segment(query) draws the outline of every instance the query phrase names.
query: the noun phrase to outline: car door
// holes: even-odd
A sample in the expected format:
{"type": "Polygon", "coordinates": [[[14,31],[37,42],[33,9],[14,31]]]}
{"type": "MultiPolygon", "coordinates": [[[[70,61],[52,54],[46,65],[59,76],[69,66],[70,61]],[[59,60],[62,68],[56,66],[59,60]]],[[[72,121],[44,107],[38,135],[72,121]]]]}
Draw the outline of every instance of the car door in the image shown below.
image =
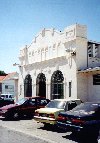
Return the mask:
{"type": "Polygon", "coordinates": [[[93,112],[91,109],[90,114],[91,112],[90,116],[91,114],[91,121],[90,119],[89,123],[92,127],[95,126],[95,128],[99,128],[100,130],[100,107],[98,107],[98,108],[93,110],[93,112]]]}
{"type": "Polygon", "coordinates": [[[21,112],[25,115],[25,114],[28,115],[33,114],[36,109],[36,99],[35,98],[31,98],[27,100],[28,101],[24,103],[21,108],[21,112]]]}
{"type": "Polygon", "coordinates": [[[31,98],[29,101],[28,112],[32,113],[32,115],[37,108],[36,99],[35,98],[31,98]]]}

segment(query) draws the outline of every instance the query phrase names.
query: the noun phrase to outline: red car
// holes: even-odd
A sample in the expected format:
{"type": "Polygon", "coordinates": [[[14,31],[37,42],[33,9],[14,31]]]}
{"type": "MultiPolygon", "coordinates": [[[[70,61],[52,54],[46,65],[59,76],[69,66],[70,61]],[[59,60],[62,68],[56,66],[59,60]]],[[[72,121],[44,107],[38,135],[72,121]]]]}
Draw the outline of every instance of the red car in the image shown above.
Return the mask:
{"type": "Polygon", "coordinates": [[[9,117],[9,119],[21,117],[25,115],[31,117],[34,115],[35,110],[39,108],[44,107],[48,104],[50,100],[42,97],[27,97],[23,98],[14,104],[7,105],[0,108],[0,116],[4,117],[8,119],[9,117]]]}

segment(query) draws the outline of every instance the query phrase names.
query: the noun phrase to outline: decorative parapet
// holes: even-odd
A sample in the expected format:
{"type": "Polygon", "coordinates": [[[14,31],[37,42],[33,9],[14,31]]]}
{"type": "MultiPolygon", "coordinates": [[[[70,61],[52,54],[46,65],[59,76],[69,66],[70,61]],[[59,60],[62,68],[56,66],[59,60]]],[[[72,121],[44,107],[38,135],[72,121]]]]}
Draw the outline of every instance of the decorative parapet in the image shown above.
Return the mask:
{"type": "MultiPolygon", "coordinates": [[[[82,37],[86,38],[86,26],[76,24],[71,26],[70,26],[66,28],[65,29],[63,32],[53,29],[55,28],[49,29],[45,29],[45,28],[34,38],[32,42],[28,47],[26,46],[21,50],[20,51],[19,59],[21,60],[25,60],[26,65],[27,63],[30,64],[43,61],[48,60],[59,57],[66,56],[66,50],[70,49],[71,52],[72,50],[72,56],[74,55],[75,57],[76,53],[75,47],[76,49],[75,41],[77,37],[82,37]]],[[[68,53],[69,55],[69,52],[68,53]]]]}
{"type": "Polygon", "coordinates": [[[22,60],[25,58],[27,51],[27,45],[24,46],[26,47],[24,47],[20,50],[19,59],[22,60]]]}
{"type": "Polygon", "coordinates": [[[75,25],[68,26],[68,27],[64,29],[66,30],[64,30],[66,42],[71,41],[77,38],[78,37],[83,38],[87,38],[87,27],[84,25],[75,24],[75,25]]]}

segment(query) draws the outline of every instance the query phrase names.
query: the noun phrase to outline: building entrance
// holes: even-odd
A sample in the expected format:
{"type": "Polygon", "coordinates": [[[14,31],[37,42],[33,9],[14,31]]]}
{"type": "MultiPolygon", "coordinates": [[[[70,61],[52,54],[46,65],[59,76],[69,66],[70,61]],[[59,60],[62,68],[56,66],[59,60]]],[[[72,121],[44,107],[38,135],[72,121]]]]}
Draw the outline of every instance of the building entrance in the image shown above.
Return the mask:
{"type": "Polygon", "coordinates": [[[38,74],[36,81],[36,96],[46,97],[46,78],[44,74],[43,73],[39,73],[41,74],[38,74]]]}
{"type": "Polygon", "coordinates": [[[51,99],[63,99],[64,98],[63,85],[64,78],[62,72],[58,70],[54,72],[51,78],[51,99]]]}
{"type": "Polygon", "coordinates": [[[24,83],[24,97],[31,97],[32,95],[32,80],[31,75],[28,74],[25,78],[24,83]]]}

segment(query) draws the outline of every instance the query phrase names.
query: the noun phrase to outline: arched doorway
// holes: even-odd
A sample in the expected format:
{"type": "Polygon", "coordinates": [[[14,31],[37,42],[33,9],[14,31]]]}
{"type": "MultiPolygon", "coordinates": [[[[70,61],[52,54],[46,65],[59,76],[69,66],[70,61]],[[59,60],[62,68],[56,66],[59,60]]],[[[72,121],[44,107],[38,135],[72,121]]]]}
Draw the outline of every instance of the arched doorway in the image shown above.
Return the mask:
{"type": "Polygon", "coordinates": [[[63,85],[64,78],[62,72],[58,70],[54,72],[51,78],[51,99],[63,99],[64,98],[63,85]]]}
{"type": "Polygon", "coordinates": [[[31,97],[32,95],[32,79],[30,74],[29,74],[25,77],[24,84],[24,96],[27,97],[31,97]]]}
{"type": "Polygon", "coordinates": [[[36,81],[36,96],[46,97],[46,78],[44,74],[43,73],[39,73],[41,74],[38,74],[36,81]]]}

